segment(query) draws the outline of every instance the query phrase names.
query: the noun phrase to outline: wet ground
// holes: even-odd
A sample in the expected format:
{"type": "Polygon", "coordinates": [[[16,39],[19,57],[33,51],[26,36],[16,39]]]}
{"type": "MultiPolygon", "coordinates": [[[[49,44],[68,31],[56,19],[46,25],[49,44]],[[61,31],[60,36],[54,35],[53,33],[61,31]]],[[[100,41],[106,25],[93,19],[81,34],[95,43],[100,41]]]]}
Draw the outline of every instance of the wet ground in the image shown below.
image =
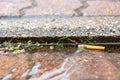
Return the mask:
{"type": "Polygon", "coordinates": [[[119,80],[120,74],[120,53],[110,53],[102,51],[88,50],[77,50],[76,48],[70,47],[68,48],[59,48],[55,49],[51,48],[42,48],[38,50],[34,51],[25,51],[17,54],[13,54],[13,52],[8,51],[4,52],[2,49],[0,52],[0,80],[119,80]],[[7,54],[4,54],[5,53],[7,54]]]}

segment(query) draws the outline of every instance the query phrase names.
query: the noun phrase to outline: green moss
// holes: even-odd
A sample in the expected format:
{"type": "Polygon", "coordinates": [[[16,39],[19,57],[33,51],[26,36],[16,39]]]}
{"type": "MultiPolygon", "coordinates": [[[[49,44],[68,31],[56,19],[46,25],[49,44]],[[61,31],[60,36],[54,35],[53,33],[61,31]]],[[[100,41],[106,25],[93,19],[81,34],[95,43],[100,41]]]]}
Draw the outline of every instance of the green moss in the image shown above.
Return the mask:
{"type": "Polygon", "coordinates": [[[49,49],[53,50],[55,47],[56,46],[49,46],[49,49]]]}

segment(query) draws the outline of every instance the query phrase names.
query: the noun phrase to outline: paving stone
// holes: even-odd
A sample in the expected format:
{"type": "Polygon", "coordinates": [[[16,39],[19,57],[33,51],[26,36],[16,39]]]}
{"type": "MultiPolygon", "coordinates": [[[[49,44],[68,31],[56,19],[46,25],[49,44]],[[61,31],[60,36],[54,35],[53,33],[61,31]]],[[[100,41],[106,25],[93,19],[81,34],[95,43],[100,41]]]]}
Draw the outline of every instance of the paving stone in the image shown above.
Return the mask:
{"type": "Polygon", "coordinates": [[[56,17],[40,17],[38,18],[20,18],[2,19],[0,21],[0,37],[47,37],[47,36],[52,37],[73,36],[91,36],[120,36],[120,24],[119,26],[120,17],[76,17],[72,18],[56,17]]]}
{"type": "Polygon", "coordinates": [[[3,0],[5,1],[1,0],[0,1],[0,16],[21,16],[22,15],[20,11],[21,10],[27,7],[30,7],[31,5],[31,1],[29,0],[3,0]]]}
{"type": "MultiPolygon", "coordinates": [[[[117,68],[110,62],[105,58],[104,52],[100,51],[88,51],[90,50],[86,51],[82,53],[73,54],[72,56],[67,56],[67,58],[65,58],[61,65],[49,70],[43,71],[42,75],[41,72],[43,70],[45,69],[38,68],[41,69],[37,71],[39,71],[36,75],[32,75],[31,79],[29,80],[118,80],[117,72],[117,68]]],[[[48,65],[45,65],[43,68],[47,69],[48,67],[48,65]]],[[[51,58],[48,58],[48,60],[52,62],[51,58]]],[[[40,54],[39,51],[38,54],[40,54]]],[[[55,59],[54,56],[53,58],[55,59]]],[[[40,59],[38,60],[41,61],[40,59]]],[[[55,61],[57,60],[52,60],[55,61]]],[[[41,57],[37,57],[39,58],[41,57]]]]}
{"type": "Polygon", "coordinates": [[[73,71],[73,75],[71,74],[72,77],[74,77],[74,80],[118,80],[118,76],[116,75],[117,73],[117,68],[107,60],[104,54],[104,52],[100,51],[89,51],[89,50],[82,53],[78,53],[82,55],[79,57],[78,56],[74,58],[72,57],[74,59],[70,60],[74,62],[75,60],[76,64],[72,67],[74,67],[73,70],[70,71],[71,72],[73,71]],[[82,67],[82,71],[81,69],[82,67]]]}
{"type": "Polygon", "coordinates": [[[19,80],[21,79],[17,79],[21,77],[20,76],[30,67],[28,61],[27,60],[27,56],[23,54],[15,56],[1,56],[0,54],[0,79],[3,80],[9,80],[9,78],[7,77],[10,73],[12,75],[8,77],[10,77],[10,80],[12,77],[12,79],[16,77],[18,77],[15,79],[19,80]]]}
{"type": "MultiPolygon", "coordinates": [[[[87,50],[85,50],[81,52],[77,50],[78,51],[68,52],[67,50],[68,50],[67,48],[61,49],[58,50],[60,51],[54,50],[48,50],[48,48],[39,50],[33,52],[25,51],[24,53],[13,55],[13,52],[9,51],[5,51],[9,54],[7,55],[0,55],[0,79],[3,80],[10,80],[8,79],[15,80],[27,80],[25,79],[34,80],[118,80],[119,76],[117,74],[118,70],[119,71],[117,67],[112,64],[106,57],[105,54],[107,54],[103,51],[87,50]],[[67,52],[64,52],[66,49],[67,52]]],[[[114,56],[113,60],[115,58],[114,56]]],[[[72,49],[71,47],[70,49],[72,49]]],[[[118,59],[119,61],[119,58],[118,59]]]]}
{"type": "Polygon", "coordinates": [[[62,16],[60,15],[64,16],[65,15],[70,16],[78,14],[73,10],[75,10],[81,7],[82,5],[79,0],[36,0],[36,6],[32,8],[26,10],[26,12],[25,16],[34,16],[38,15],[36,16],[41,15],[59,15],[62,16]]]}
{"type": "Polygon", "coordinates": [[[116,75],[117,73],[117,68],[110,62],[105,58],[104,52],[100,51],[86,51],[82,53],[78,53],[81,54],[79,58],[78,56],[73,58],[73,57],[70,58],[72,63],[72,61],[75,62],[76,62],[73,67],[73,69],[69,72],[67,73],[73,72],[71,75],[71,77],[75,80],[118,80],[118,76],[116,75]]]}
{"type": "Polygon", "coordinates": [[[120,15],[120,2],[115,2],[107,0],[101,0],[99,1],[87,1],[87,2],[89,6],[85,9],[82,11],[84,16],[88,16],[97,15],[120,15]]]}

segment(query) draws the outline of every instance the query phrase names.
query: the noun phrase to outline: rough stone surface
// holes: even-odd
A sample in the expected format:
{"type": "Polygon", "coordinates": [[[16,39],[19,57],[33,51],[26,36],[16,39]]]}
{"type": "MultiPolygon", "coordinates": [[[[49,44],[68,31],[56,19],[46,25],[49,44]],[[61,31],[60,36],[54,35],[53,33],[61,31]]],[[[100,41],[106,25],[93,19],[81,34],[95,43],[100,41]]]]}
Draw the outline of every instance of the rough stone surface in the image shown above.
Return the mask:
{"type": "MultiPolygon", "coordinates": [[[[118,76],[116,75],[117,73],[117,68],[108,61],[105,57],[104,52],[96,51],[86,51],[82,53],[78,53],[68,57],[66,57],[61,65],[61,66],[58,67],[54,69],[54,68],[50,70],[48,70],[41,75],[39,72],[36,75],[38,76],[32,75],[35,77],[31,77],[31,79],[29,80],[39,80],[37,79],[42,80],[42,79],[47,80],[47,79],[54,80],[118,80],[118,76]]],[[[36,59],[38,58],[36,55],[36,59]]]]}
{"type": "Polygon", "coordinates": [[[113,65],[117,66],[117,67],[120,71],[120,65],[119,58],[120,60],[120,56],[119,52],[116,56],[116,53],[111,53],[113,54],[106,54],[107,59],[113,63],[111,64],[115,64],[113,65]]]}
{"type": "MultiPolygon", "coordinates": [[[[103,52],[95,51],[86,51],[82,53],[78,53],[82,56],[76,56],[70,57],[68,58],[68,62],[65,63],[67,64],[64,64],[65,71],[61,74],[60,73],[61,77],[61,78],[58,76],[57,75],[58,79],[64,78],[70,80],[118,80],[118,78],[116,74],[117,74],[117,68],[110,63],[107,59],[105,59],[103,52]],[[67,77],[66,78],[61,75],[64,75],[65,73],[67,77]]],[[[54,77],[51,79],[55,79],[54,77]]]]}
{"type": "Polygon", "coordinates": [[[49,51],[41,52],[41,50],[39,51],[33,52],[33,54],[27,54],[30,52],[24,52],[24,54],[21,53],[21,54],[12,55],[12,51],[11,53],[10,51],[11,55],[0,55],[0,79],[3,80],[7,78],[7,80],[11,79],[12,80],[33,80],[119,80],[119,76],[118,78],[117,73],[118,70],[112,63],[107,60],[105,56],[103,51],[99,51],[87,50],[83,52],[80,52],[76,51],[71,54],[65,53],[64,55],[64,52],[57,52],[49,51]]]}
{"type": "Polygon", "coordinates": [[[65,16],[63,15],[70,16],[78,14],[74,11],[77,9],[81,7],[82,5],[79,0],[35,0],[36,2],[36,6],[35,6],[32,8],[26,10],[25,16],[31,16],[46,15],[60,15],[65,16]]]}
{"type": "Polygon", "coordinates": [[[21,16],[22,15],[20,11],[21,10],[27,7],[30,7],[31,5],[31,1],[29,0],[0,0],[0,16],[21,16]]]}
{"type": "Polygon", "coordinates": [[[14,56],[4,56],[0,55],[0,79],[2,80],[2,78],[10,74],[11,74],[10,80],[12,77],[12,79],[15,78],[17,79],[20,78],[20,74],[21,75],[26,71],[27,71],[29,67],[30,69],[29,63],[27,61],[27,56],[23,54],[22,55],[14,56]]]}
{"type": "Polygon", "coordinates": [[[104,16],[104,15],[108,16],[113,15],[115,16],[120,15],[120,4],[119,0],[0,0],[0,17],[6,16],[4,17],[9,17],[18,16],[16,17],[23,16],[21,17],[28,16],[37,16],[50,15],[54,16],[52,15],[63,16],[97,16],[95,15],[100,16],[104,16]]]}
{"type": "Polygon", "coordinates": [[[46,18],[43,17],[39,18],[25,18],[17,19],[19,18],[9,19],[1,19],[0,22],[0,37],[45,37],[50,36],[48,37],[65,36],[120,36],[120,24],[119,26],[120,17],[78,17],[70,18],[54,17],[46,18]]]}
{"type": "Polygon", "coordinates": [[[120,2],[115,2],[107,0],[99,0],[101,1],[97,0],[99,1],[87,1],[87,2],[89,6],[82,11],[84,16],[88,16],[101,15],[101,16],[104,15],[120,15],[120,2]]]}

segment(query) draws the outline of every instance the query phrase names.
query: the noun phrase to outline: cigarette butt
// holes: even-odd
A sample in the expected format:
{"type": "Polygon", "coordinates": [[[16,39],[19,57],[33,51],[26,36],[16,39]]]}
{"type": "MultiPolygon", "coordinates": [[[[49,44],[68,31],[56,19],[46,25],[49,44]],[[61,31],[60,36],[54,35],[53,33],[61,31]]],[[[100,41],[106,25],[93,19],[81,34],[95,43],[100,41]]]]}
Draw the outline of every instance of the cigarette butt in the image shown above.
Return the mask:
{"type": "Polygon", "coordinates": [[[84,48],[88,49],[99,50],[105,50],[105,47],[104,46],[100,46],[90,45],[84,45],[84,48]]]}
{"type": "Polygon", "coordinates": [[[86,46],[84,45],[78,45],[78,48],[84,48],[86,46]]]}

